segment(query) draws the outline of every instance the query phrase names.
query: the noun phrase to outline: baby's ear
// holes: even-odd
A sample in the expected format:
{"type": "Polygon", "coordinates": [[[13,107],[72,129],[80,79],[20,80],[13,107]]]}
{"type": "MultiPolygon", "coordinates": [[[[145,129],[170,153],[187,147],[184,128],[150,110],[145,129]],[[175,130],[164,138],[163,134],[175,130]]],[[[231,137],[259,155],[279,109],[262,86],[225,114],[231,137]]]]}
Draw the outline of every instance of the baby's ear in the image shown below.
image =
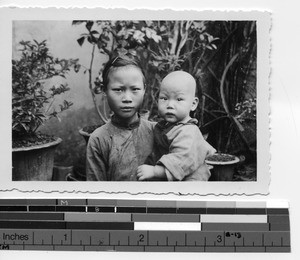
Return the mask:
{"type": "Polygon", "coordinates": [[[199,99],[196,97],[194,97],[192,104],[191,111],[195,111],[199,103],[199,99]]]}

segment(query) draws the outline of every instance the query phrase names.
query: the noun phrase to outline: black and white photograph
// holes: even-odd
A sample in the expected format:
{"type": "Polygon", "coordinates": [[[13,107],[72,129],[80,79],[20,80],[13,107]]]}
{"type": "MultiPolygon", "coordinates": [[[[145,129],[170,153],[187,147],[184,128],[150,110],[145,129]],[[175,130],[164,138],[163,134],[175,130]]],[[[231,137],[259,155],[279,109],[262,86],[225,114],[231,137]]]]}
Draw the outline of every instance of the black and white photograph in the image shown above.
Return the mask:
{"type": "Polygon", "coordinates": [[[168,192],[209,193],[214,186],[219,191],[247,193],[249,188],[254,192],[268,192],[269,173],[268,168],[268,88],[269,14],[265,12],[206,12],[178,13],[166,12],[167,20],[162,14],[145,13],[144,20],[140,18],[142,12],[123,12],[102,10],[104,19],[95,19],[95,10],[85,14],[92,19],[85,20],[73,10],[36,10],[30,16],[27,9],[21,16],[14,12],[10,13],[11,28],[5,28],[11,35],[11,60],[6,64],[11,66],[11,102],[11,170],[8,177],[11,186],[18,189],[38,185],[38,190],[51,190],[52,186],[64,190],[74,186],[74,190],[86,191],[91,186],[93,191],[119,190],[127,192],[161,190],[168,192]],[[40,19],[41,14],[47,18],[40,19]]]}
{"type": "Polygon", "coordinates": [[[255,0],[249,1],[227,0],[178,1],[96,0],[87,1],[73,0],[36,1],[2,0],[0,4],[0,109],[1,134],[0,155],[0,259],[102,259],[213,259],[299,259],[300,250],[297,244],[299,232],[299,172],[300,87],[298,82],[300,53],[298,47],[300,43],[298,14],[300,4],[294,0],[289,1],[255,0]]]}

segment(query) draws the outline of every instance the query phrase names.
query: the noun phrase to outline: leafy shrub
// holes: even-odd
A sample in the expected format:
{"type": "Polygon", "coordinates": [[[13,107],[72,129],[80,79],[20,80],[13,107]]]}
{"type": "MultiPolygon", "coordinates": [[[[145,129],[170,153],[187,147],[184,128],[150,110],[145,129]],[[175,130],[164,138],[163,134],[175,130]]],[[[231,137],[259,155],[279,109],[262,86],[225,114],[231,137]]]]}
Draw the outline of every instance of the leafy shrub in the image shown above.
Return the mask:
{"type": "Polygon", "coordinates": [[[237,103],[235,109],[237,113],[238,114],[236,118],[242,123],[243,122],[246,120],[255,120],[256,118],[256,99],[257,98],[253,99],[249,98],[251,99],[247,99],[242,102],[237,103]]]}
{"type": "Polygon", "coordinates": [[[45,84],[47,80],[56,77],[60,77],[65,78],[66,73],[73,67],[76,72],[77,70],[77,60],[69,59],[69,60],[54,58],[49,52],[46,41],[38,42],[34,40],[34,42],[26,41],[21,41],[20,44],[22,46],[20,59],[12,60],[12,127],[13,137],[22,137],[30,135],[37,135],[36,132],[41,125],[47,120],[53,117],[58,118],[58,114],[63,111],[68,109],[73,103],[65,100],[59,106],[59,111],[53,107],[54,98],[59,95],[69,90],[68,84],[60,84],[56,86],[52,86],[47,92],[45,89],[45,84]]]}

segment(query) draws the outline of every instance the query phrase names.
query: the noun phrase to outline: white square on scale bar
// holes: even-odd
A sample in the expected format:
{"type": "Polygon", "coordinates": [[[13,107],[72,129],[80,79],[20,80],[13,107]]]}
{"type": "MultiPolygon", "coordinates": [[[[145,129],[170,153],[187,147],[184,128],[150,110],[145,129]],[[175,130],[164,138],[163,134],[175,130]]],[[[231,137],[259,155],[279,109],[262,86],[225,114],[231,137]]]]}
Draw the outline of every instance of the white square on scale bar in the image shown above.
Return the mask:
{"type": "Polygon", "coordinates": [[[148,230],[167,231],[201,231],[201,223],[195,223],[175,222],[169,223],[165,222],[135,222],[134,225],[134,230],[148,230]]]}

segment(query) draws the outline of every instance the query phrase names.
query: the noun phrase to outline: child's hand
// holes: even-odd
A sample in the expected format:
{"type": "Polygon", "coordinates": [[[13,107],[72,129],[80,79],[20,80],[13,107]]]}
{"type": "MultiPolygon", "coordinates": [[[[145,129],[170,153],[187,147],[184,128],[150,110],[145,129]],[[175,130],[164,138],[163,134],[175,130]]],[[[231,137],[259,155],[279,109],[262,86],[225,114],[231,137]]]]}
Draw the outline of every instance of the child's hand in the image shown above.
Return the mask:
{"type": "Polygon", "coordinates": [[[154,166],[147,165],[143,164],[145,165],[140,165],[137,170],[137,177],[138,181],[150,180],[151,179],[155,177],[154,168],[154,166]]]}

